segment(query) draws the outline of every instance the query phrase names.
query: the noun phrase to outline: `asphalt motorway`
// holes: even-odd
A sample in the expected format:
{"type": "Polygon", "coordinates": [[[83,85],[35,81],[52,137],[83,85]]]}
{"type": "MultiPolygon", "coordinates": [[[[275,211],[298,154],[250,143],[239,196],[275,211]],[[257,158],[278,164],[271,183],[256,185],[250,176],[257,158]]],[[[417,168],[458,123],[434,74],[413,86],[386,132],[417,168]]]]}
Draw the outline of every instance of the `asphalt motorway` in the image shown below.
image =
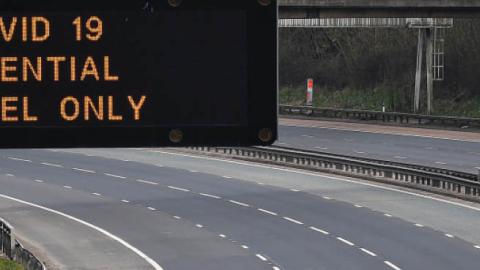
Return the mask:
{"type": "MultiPolygon", "coordinates": [[[[376,131],[372,132],[355,130],[336,129],[336,122],[330,122],[327,126],[317,127],[314,123],[313,127],[306,125],[296,127],[296,123],[306,123],[303,121],[284,119],[284,125],[280,125],[280,140],[275,144],[279,146],[352,156],[368,158],[435,167],[471,173],[478,173],[480,165],[480,134],[477,133],[475,141],[423,136],[408,136],[397,134],[388,134],[391,127],[385,126],[381,132],[376,131]]],[[[475,133],[470,133],[473,139],[475,133]]],[[[410,129],[414,132],[419,129],[410,129]]]]}
{"type": "Polygon", "coordinates": [[[55,269],[290,269],[298,270],[307,269],[477,269],[480,262],[480,209],[479,205],[447,200],[432,195],[377,185],[357,180],[241,162],[234,162],[194,156],[170,150],[148,149],[87,149],[83,150],[4,150],[0,152],[0,215],[14,224],[25,241],[42,252],[55,269]]]}

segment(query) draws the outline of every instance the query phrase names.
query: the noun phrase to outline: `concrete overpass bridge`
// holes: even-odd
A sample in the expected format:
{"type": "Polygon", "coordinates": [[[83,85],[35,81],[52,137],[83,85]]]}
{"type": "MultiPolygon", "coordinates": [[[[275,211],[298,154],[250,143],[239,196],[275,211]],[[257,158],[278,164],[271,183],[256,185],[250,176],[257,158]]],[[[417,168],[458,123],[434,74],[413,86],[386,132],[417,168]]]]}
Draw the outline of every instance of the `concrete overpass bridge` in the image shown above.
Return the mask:
{"type": "Polygon", "coordinates": [[[477,16],[480,9],[480,0],[278,0],[281,18],[301,18],[364,17],[441,17],[446,17],[459,16],[466,17],[477,16]]]}

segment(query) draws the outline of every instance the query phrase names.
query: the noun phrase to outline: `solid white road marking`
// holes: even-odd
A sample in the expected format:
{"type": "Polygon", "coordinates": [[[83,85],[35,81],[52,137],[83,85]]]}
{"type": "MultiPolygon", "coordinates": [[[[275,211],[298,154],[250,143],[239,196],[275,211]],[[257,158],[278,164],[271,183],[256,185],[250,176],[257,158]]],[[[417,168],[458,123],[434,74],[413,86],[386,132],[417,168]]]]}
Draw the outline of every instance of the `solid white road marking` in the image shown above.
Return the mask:
{"type": "Polygon", "coordinates": [[[277,216],[277,213],[270,211],[260,208],[257,209],[262,212],[270,215],[277,216]]]}
{"type": "Polygon", "coordinates": [[[94,171],[85,169],[77,168],[72,168],[72,170],[83,172],[88,173],[97,173],[94,171]]]}
{"type": "Polygon", "coordinates": [[[149,210],[153,211],[157,210],[155,208],[151,207],[147,207],[149,210]]]}
{"type": "Polygon", "coordinates": [[[425,226],[421,224],[416,223],[418,224],[416,224],[414,225],[421,228],[425,226]]]}
{"type": "Polygon", "coordinates": [[[446,237],[450,238],[454,238],[454,236],[450,234],[445,234],[446,237]]]}
{"type": "Polygon", "coordinates": [[[260,254],[256,254],[256,258],[257,256],[260,260],[264,261],[267,261],[267,259],[263,256],[260,254]]]}
{"type": "Polygon", "coordinates": [[[189,157],[189,158],[198,159],[208,160],[227,163],[245,166],[249,167],[253,167],[286,172],[304,175],[319,177],[328,179],[370,187],[388,191],[400,193],[412,196],[426,199],[440,202],[464,208],[480,212],[480,208],[473,206],[457,202],[447,200],[413,192],[399,189],[392,187],[382,186],[374,183],[362,182],[357,180],[337,177],[333,176],[326,175],[305,170],[283,168],[274,166],[238,161],[229,160],[217,158],[201,156],[197,155],[190,154],[176,153],[164,151],[156,151],[159,153],[176,156],[189,157]]]}
{"type": "Polygon", "coordinates": [[[43,165],[52,167],[56,167],[60,168],[64,166],[61,166],[63,165],[50,163],[42,162],[44,163],[40,163],[43,165]]]}
{"type": "Polygon", "coordinates": [[[221,197],[209,194],[203,193],[199,193],[199,195],[206,197],[217,199],[221,199],[221,197]]]}
{"type": "Polygon", "coordinates": [[[310,226],[310,229],[315,231],[318,232],[319,232],[325,235],[329,235],[330,233],[326,231],[312,226],[311,228],[310,226]]]}
{"type": "Polygon", "coordinates": [[[33,207],[58,215],[81,224],[90,228],[94,230],[119,243],[125,247],[130,250],[143,259],[148,263],[156,270],[163,270],[163,268],[156,262],[148,256],[141,251],[124,240],[113,234],[99,227],[80,219],[64,213],[59,211],[55,210],[36,204],[28,202],[12,197],[6,195],[0,194],[0,197],[33,207]]]}
{"type": "Polygon", "coordinates": [[[369,250],[364,248],[360,248],[360,250],[369,255],[374,257],[378,256],[373,252],[369,251],[369,250]]]}
{"type": "Polygon", "coordinates": [[[190,192],[190,190],[186,189],[173,186],[168,186],[168,188],[179,191],[186,192],[190,192]]]}
{"type": "Polygon", "coordinates": [[[392,263],[388,261],[384,261],[384,263],[390,267],[395,270],[400,270],[402,269],[392,263]]]}
{"type": "Polygon", "coordinates": [[[112,174],[108,173],[104,173],[104,175],[115,178],[125,179],[128,177],[112,174]]]}
{"type": "Polygon", "coordinates": [[[33,162],[30,160],[24,159],[12,157],[8,157],[9,159],[17,161],[28,162],[33,162]]]}
{"type": "Polygon", "coordinates": [[[158,183],[153,182],[140,179],[138,179],[135,181],[142,183],[152,185],[158,185],[158,183]]]}
{"type": "Polygon", "coordinates": [[[355,245],[351,242],[345,239],[340,237],[336,237],[338,240],[350,246],[354,246],[355,245]]]}
{"type": "Polygon", "coordinates": [[[131,202],[127,200],[122,200],[122,202],[127,203],[131,202]]]}
{"type": "Polygon", "coordinates": [[[287,217],[283,217],[284,219],[291,222],[299,225],[303,225],[305,223],[302,223],[302,222],[292,218],[287,217]]]}
{"type": "Polygon", "coordinates": [[[230,203],[231,201],[231,203],[245,207],[249,207],[251,206],[245,203],[240,202],[232,200],[229,200],[230,203]]]}

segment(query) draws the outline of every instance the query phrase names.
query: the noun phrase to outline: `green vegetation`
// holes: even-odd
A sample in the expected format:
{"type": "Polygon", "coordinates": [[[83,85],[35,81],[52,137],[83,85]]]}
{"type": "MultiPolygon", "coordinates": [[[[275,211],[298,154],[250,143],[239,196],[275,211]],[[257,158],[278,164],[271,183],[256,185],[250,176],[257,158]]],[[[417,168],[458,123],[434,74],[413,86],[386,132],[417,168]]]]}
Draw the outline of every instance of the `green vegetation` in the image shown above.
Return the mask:
{"type": "MultiPolygon", "coordinates": [[[[414,29],[399,28],[383,29],[332,29],[310,28],[282,28],[280,32],[280,102],[285,104],[300,105],[304,104],[307,77],[315,80],[314,106],[372,110],[381,110],[383,103],[388,111],[412,113],[413,107],[417,39],[418,31],[414,29]]],[[[447,29],[445,45],[445,81],[434,82],[434,113],[441,115],[480,117],[480,19],[455,19],[453,28],[447,29]]],[[[422,83],[421,114],[426,112],[426,83],[424,78],[422,83]]],[[[423,72],[425,77],[425,66],[423,72]]]]}
{"type": "MultiPolygon", "coordinates": [[[[381,111],[384,104],[386,111],[403,111],[402,106],[412,106],[413,102],[406,105],[402,102],[409,97],[403,97],[402,93],[388,88],[378,88],[371,90],[365,90],[361,91],[348,89],[337,91],[332,91],[324,89],[315,89],[314,94],[314,106],[319,107],[339,108],[365,110],[381,111]]],[[[435,100],[435,110],[434,114],[439,115],[445,115],[465,117],[475,117],[480,118],[480,95],[469,100],[458,102],[453,102],[449,100],[435,100]]],[[[305,104],[305,88],[282,87],[280,91],[279,99],[281,104],[295,105],[300,106],[305,104]]]]}
{"type": "Polygon", "coordinates": [[[0,270],[22,270],[23,268],[18,264],[9,260],[3,259],[0,258],[0,270]]]}

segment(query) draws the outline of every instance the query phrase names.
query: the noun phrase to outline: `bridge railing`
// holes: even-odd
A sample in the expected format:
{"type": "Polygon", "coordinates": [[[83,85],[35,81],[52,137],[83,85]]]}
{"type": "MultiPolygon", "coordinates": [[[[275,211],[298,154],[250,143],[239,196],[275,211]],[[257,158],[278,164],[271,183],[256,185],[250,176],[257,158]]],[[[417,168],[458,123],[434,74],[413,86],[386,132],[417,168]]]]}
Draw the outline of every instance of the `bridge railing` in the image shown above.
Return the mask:
{"type": "Polygon", "coordinates": [[[280,105],[279,111],[281,115],[285,115],[300,116],[312,118],[331,118],[342,119],[365,120],[396,123],[417,124],[434,124],[443,125],[466,126],[473,126],[480,127],[480,118],[455,117],[451,116],[444,116],[428,115],[393,112],[387,112],[363,110],[344,109],[315,107],[300,106],[280,105]]]}

